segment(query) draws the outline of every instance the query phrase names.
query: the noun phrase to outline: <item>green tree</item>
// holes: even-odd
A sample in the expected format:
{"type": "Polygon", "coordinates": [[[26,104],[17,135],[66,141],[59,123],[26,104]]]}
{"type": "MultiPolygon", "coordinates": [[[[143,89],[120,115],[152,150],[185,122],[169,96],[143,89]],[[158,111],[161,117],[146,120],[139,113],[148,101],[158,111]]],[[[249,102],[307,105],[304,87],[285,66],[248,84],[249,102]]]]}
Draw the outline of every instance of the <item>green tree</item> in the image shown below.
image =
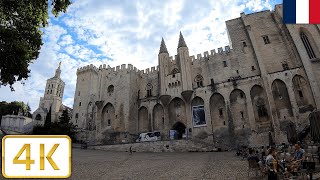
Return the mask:
{"type": "Polygon", "coordinates": [[[5,101],[1,101],[3,102],[0,102],[0,121],[1,123],[2,116],[8,115],[9,114],[18,115],[19,111],[23,113],[24,115],[28,117],[32,117],[31,110],[30,106],[21,101],[22,102],[14,101],[9,103],[5,101]]]}
{"type": "Polygon", "coordinates": [[[70,119],[71,119],[68,112],[68,109],[64,109],[66,110],[63,110],[62,114],[59,119],[60,119],[60,123],[65,124],[69,123],[70,119]]]}
{"type": "Polygon", "coordinates": [[[50,129],[51,125],[51,108],[50,106],[49,112],[48,112],[44,123],[44,127],[48,129],[50,129]]]}
{"type": "Polygon", "coordinates": [[[49,113],[50,111],[51,113],[51,107],[47,115],[44,126],[38,125],[33,127],[31,134],[36,135],[68,135],[75,143],[76,139],[76,126],[71,122],[70,121],[70,117],[67,109],[63,110],[63,112],[60,118],[59,117],[60,121],[58,122],[52,122],[51,124],[51,117],[49,113]],[[48,117],[50,116],[50,122],[48,118],[48,117]]]}
{"type": "Polygon", "coordinates": [[[48,25],[48,8],[57,17],[60,12],[66,12],[67,7],[71,4],[71,0],[0,0],[0,55],[1,59],[0,64],[0,85],[9,85],[12,91],[14,90],[12,85],[17,81],[26,80],[29,76],[30,71],[28,68],[30,63],[31,63],[38,58],[40,49],[43,43],[41,38],[42,32],[40,29],[48,25]]]}

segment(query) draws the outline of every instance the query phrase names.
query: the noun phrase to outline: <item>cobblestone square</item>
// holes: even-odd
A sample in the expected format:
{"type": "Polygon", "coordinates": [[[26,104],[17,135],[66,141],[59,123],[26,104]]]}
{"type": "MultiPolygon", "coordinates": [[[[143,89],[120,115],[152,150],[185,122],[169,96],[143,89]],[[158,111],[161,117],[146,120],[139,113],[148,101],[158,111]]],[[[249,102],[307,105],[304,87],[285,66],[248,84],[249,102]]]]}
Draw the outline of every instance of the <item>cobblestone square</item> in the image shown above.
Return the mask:
{"type": "MultiPolygon", "coordinates": [[[[247,161],[242,161],[241,158],[235,156],[235,152],[219,152],[169,153],[140,153],[136,152],[131,155],[125,152],[112,152],[96,150],[91,150],[73,149],[72,160],[72,176],[68,179],[75,180],[145,180],[150,179],[154,180],[158,179],[173,180],[177,180],[181,179],[186,180],[206,179],[225,180],[234,180],[247,179],[247,161]]],[[[0,179],[5,179],[1,174],[0,179]]]]}
{"type": "Polygon", "coordinates": [[[137,179],[141,180],[150,179],[185,179],[207,179],[226,180],[247,179],[247,161],[243,161],[238,157],[236,157],[234,152],[215,152],[193,153],[134,153],[131,156],[129,153],[119,152],[110,152],[95,150],[87,150],[73,149],[73,166],[71,179],[89,179],[137,179]]]}

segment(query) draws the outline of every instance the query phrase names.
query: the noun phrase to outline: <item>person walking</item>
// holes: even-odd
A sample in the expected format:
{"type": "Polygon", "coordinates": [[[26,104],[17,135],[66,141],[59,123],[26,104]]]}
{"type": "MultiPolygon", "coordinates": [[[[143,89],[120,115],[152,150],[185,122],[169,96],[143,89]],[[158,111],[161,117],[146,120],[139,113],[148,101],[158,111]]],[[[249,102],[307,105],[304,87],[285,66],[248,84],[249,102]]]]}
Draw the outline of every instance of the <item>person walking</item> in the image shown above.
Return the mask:
{"type": "Polygon", "coordinates": [[[131,145],[129,149],[130,155],[132,155],[132,147],[131,145]]]}

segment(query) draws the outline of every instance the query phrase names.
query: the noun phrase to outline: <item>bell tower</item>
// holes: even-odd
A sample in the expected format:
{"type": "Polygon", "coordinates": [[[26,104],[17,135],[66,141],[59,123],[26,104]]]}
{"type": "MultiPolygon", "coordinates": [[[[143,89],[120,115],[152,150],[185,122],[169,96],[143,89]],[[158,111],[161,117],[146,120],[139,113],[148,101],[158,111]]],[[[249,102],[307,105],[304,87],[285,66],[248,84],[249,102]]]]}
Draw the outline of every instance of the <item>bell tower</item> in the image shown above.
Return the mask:
{"type": "Polygon", "coordinates": [[[44,97],[42,97],[40,98],[39,109],[40,107],[43,109],[47,111],[49,111],[49,110],[51,106],[51,120],[54,121],[58,120],[57,114],[60,110],[62,105],[62,101],[65,84],[61,79],[60,77],[61,71],[61,63],[60,61],[58,68],[56,69],[54,77],[51,78],[47,80],[46,86],[45,88],[44,97]]]}

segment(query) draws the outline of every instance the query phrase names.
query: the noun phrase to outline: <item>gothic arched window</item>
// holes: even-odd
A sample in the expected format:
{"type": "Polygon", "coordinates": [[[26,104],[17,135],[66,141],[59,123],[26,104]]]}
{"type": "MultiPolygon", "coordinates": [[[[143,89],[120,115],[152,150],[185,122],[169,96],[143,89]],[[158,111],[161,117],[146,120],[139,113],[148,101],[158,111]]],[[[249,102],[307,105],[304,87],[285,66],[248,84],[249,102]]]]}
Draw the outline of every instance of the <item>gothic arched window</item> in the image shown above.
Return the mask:
{"type": "Polygon", "coordinates": [[[308,38],[305,34],[306,33],[301,32],[300,35],[302,41],[309,57],[309,59],[312,59],[316,58],[315,54],[308,38]]]}
{"type": "Polygon", "coordinates": [[[195,81],[197,84],[198,89],[199,87],[203,87],[203,78],[199,73],[195,78],[195,81]]]}
{"type": "Polygon", "coordinates": [[[153,88],[152,83],[148,83],[146,87],[147,93],[147,97],[153,96],[152,95],[152,90],[153,88]]]}

